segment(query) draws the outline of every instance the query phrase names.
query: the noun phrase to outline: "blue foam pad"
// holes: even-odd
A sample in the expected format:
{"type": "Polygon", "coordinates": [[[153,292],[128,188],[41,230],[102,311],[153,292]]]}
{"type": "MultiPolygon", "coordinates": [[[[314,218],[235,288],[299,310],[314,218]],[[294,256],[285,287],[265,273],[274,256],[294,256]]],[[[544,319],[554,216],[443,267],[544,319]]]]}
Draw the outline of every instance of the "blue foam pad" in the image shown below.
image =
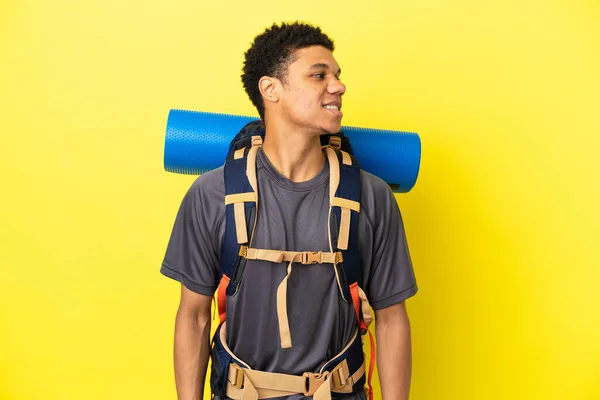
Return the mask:
{"type": "MultiPolygon", "coordinates": [[[[258,118],[254,117],[181,110],[174,109],[170,111],[167,124],[164,159],[165,171],[188,174],[201,174],[223,165],[231,141],[244,125],[258,118]]],[[[390,185],[397,192],[408,192],[414,185],[418,176],[421,153],[421,144],[419,136],[415,133],[343,126],[341,132],[349,138],[354,154],[362,169],[379,177],[390,185]]]]}

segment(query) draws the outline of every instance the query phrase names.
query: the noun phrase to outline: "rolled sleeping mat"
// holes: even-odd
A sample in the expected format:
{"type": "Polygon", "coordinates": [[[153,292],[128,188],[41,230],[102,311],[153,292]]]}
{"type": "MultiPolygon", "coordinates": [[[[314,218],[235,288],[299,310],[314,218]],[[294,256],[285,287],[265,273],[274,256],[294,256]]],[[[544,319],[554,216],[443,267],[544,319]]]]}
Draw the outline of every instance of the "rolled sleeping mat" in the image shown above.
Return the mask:
{"type": "MultiPolygon", "coordinates": [[[[177,173],[198,175],[222,166],[226,158],[231,140],[248,122],[258,120],[254,117],[173,109],[169,113],[166,131],[164,166],[166,171],[177,173]]],[[[385,181],[396,192],[409,192],[416,182],[419,170],[421,153],[421,144],[419,136],[415,133],[387,130],[342,126],[341,132],[348,137],[355,157],[363,170],[373,174],[385,181]]]]}

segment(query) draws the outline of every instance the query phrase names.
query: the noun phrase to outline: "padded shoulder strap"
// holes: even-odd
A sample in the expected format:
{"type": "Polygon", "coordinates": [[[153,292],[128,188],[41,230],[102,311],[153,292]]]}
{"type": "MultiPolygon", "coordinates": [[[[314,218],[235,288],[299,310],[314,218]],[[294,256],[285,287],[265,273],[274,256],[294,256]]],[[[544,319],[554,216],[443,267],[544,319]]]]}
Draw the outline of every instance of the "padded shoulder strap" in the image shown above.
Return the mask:
{"type": "MultiPolygon", "coordinates": [[[[241,148],[235,151],[234,158],[225,162],[224,170],[226,221],[225,235],[221,251],[221,273],[231,278],[235,278],[235,270],[240,261],[239,252],[242,245],[248,246],[251,242],[256,220],[256,213],[258,205],[258,186],[256,172],[256,156],[262,142],[260,136],[255,136],[251,148],[241,148]]],[[[233,285],[235,279],[231,279],[233,285]]]]}
{"type": "Polygon", "coordinates": [[[348,153],[327,147],[326,150],[330,166],[330,203],[331,207],[330,242],[332,252],[343,251],[343,265],[338,264],[337,272],[343,297],[347,301],[351,301],[349,286],[356,282],[362,286],[362,272],[361,268],[358,238],[358,222],[360,210],[360,199],[361,189],[359,165],[355,158],[348,153]]]}

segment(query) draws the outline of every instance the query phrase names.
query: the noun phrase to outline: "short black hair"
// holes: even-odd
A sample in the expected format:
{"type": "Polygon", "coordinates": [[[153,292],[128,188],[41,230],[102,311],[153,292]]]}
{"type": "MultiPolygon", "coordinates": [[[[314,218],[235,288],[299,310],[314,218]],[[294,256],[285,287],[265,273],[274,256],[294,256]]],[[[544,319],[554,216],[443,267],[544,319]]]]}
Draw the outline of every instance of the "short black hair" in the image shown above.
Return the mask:
{"type": "Polygon", "coordinates": [[[272,76],[285,81],[288,66],[294,61],[293,55],[296,50],[317,45],[322,46],[334,52],[334,42],[316,26],[300,22],[290,23],[274,24],[259,35],[255,37],[251,46],[245,54],[245,59],[241,79],[248,96],[258,111],[261,118],[264,119],[264,103],[258,85],[260,78],[264,76],[272,76]]]}

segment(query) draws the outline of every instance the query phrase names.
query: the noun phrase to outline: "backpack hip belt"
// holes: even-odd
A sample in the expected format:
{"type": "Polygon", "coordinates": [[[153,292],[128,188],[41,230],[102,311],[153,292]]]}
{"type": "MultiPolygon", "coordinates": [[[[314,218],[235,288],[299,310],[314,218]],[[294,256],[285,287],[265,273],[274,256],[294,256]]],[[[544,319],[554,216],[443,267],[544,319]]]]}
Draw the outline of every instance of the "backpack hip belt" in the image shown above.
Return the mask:
{"type": "Polygon", "coordinates": [[[217,357],[221,368],[217,372],[213,367],[213,373],[211,377],[211,384],[216,384],[224,389],[219,395],[235,400],[253,400],[300,394],[307,396],[313,396],[313,400],[331,400],[331,393],[338,394],[349,394],[355,392],[355,387],[362,388],[366,381],[361,336],[357,329],[346,347],[332,359],[323,365],[317,373],[306,372],[301,375],[293,375],[252,370],[249,365],[234,355],[227,345],[225,339],[226,322],[219,326],[215,335],[212,355],[214,364],[217,357]],[[214,382],[215,377],[219,376],[220,382],[214,382]]]}

